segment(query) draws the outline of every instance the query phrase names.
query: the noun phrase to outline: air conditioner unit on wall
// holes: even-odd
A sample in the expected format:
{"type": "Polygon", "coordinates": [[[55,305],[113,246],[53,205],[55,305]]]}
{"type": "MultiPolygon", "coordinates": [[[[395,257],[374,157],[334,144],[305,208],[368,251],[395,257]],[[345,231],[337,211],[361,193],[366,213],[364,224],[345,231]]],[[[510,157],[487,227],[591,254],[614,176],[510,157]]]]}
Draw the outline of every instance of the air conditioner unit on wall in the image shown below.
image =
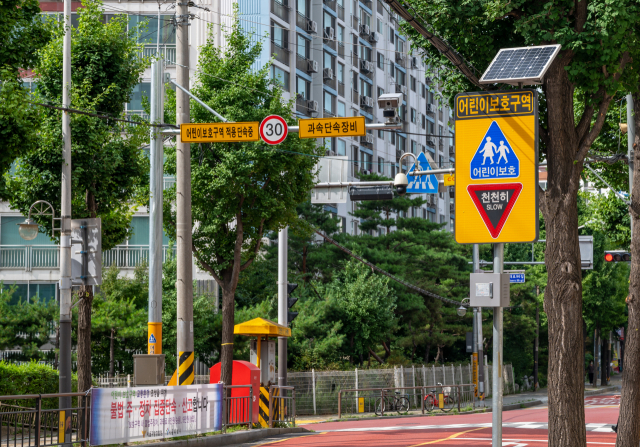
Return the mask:
{"type": "Polygon", "coordinates": [[[317,22],[310,20],[307,23],[307,32],[312,33],[317,33],[317,22]]]}
{"type": "Polygon", "coordinates": [[[334,29],[331,27],[326,27],[324,32],[325,36],[326,39],[330,39],[333,40],[335,35],[334,33],[334,29]]]}
{"type": "Polygon", "coordinates": [[[308,100],[307,103],[307,107],[309,112],[317,112],[318,110],[318,102],[314,100],[308,100]]]}
{"type": "Polygon", "coordinates": [[[400,85],[401,84],[396,84],[396,93],[402,93],[405,95],[407,94],[407,90],[406,86],[400,85]]]}
{"type": "Polygon", "coordinates": [[[314,60],[309,60],[308,63],[308,72],[315,73],[319,72],[318,71],[318,62],[314,60]]]}
{"type": "Polygon", "coordinates": [[[436,111],[436,107],[432,104],[427,104],[426,111],[430,114],[434,114],[436,111]]]}
{"type": "Polygon", "coordinates": [[[323,73],[323,79],[330,79],[332,80],[334,76],[333,74],[333,70],[330,68],[324,68],[323,73]]]}
{"type": "Polygon", "coordinates": [[[361,62],[361,66],[360,67],[362,71],[371,72],[373,71],[373,63],[365,60],[363,60],[359,62],[361,62]]]}
{"type": "Polygon", "coordinates": [[[379,34],[375,32],[371,32],[371,33],[369,36],[369,38],[370,42],[375,43],[379,41],[379,34]]]}
{"type": "Polygon", "coordinates": [[[416,57],[412,57],[412,62],[411,64],[413,69],[418,68],[418,61],[416,57]]]}
{"type": "Polygon", "coordinates": [[[367,25],[363,25],[365,24],[361,25],[360,26],[360,33],[365,35],[369,35],[370,33],[370,27],[367,25]]]}
{"type": "Polygon", "coordinates": [[[373,135],[369,134],[365,134],[367,135],[361,136],[361,143],[373,144],[373,135]]]}

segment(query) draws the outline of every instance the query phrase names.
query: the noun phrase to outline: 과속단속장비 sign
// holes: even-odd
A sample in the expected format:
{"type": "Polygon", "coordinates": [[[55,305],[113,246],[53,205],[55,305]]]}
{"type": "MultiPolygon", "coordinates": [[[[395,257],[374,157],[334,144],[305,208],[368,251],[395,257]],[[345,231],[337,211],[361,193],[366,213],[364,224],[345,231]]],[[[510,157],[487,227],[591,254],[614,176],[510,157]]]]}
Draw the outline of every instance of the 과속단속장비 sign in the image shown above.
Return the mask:
{"type": "Polygon", "coordinates": [[[366,135],[365,116],[359,116],[355,117],[341,117],[329,118],[299,119],[299,138],[313,138],[336,137],[361,136],[366,135]]]}
{"type": "Polygon", "coordinates": [[[221,430],[222,424],[222,383],[197,385],[124,388],[91,388],[91,416],[90,445],[117,444],[204,433],[221,430]]]}
{"type": "Polygon", "coordinates": [[[455,111],[456,121],[455,144],[456,152],[455,193],[456,209],[454,221],[455,238],[458,243],[485,243],[532,242],[538,239],[538,128],[537,91],[527,90],[461,93],[455,97],[455,111]]]}

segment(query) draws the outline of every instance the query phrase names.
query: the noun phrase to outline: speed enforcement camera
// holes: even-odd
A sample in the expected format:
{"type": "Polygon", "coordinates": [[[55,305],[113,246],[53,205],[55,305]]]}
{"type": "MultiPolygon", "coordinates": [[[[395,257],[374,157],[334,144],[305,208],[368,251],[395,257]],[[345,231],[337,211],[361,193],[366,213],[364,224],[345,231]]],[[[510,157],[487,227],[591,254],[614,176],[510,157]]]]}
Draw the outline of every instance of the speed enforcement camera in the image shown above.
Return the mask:
{"type": "Polygon", "coordinates": [[[378,104],[379,108],[383,109],[383,117],[387,119],[387,122],[395,122],[397,115],[397,110],[400,106],[402,102],[403,98],[403,93],[386,93],[379,96],[378,100],[378,104]]]}

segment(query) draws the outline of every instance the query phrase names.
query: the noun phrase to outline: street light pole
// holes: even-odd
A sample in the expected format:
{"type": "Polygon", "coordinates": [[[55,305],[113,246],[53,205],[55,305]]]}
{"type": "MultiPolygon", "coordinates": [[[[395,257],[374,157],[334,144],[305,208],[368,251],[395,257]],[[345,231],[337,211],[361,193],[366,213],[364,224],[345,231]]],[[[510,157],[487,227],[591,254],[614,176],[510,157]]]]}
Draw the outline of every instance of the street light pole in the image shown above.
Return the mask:
{"type": "MultiPolygon", "coordinates": [[[[287,290],[288,280],[288,227],[279,231],[278,240],[278,310],[278,324],[287,326],[288,322],[287,290]]],[[[278,386],[287,386],[287,337],[278,337],[278,386]]]]}
{"type": "MultiPolygon", "coordinates": [[[[70,115],[68,110],[63,110],[62,116],[63,159],[62,164],[61,197],[61,224],[60,247],[60,299],[59,388],[60,393],[71,393],[71,325],[72,321],[71,300],[71,142],[70,115]]],[[[70,108],[71,60],[71,0],[64,0],[64,21],[65,33],[63,43],[63,74],[62,107],[70,108]]],[[[71,419],[71,397],[59,397],[59,409],[65,409],[68,419],[71,419]]],[[[69,427],[66,432],[64,437],[65,441],[71,438],[70,425],[65,422],[65,427],[69,427]]]]}

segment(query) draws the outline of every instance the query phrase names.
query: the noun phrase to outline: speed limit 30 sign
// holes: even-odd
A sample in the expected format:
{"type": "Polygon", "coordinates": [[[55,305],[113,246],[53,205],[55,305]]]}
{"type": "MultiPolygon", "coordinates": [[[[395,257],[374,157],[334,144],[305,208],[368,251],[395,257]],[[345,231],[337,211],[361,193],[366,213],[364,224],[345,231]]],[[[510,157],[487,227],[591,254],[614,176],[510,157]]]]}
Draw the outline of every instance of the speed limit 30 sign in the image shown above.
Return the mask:
{"type": "Polygon", "coordinates": [[[277,115],[270,115],[261,122],[259,130],[262,140],[267,143],[272,145],[276,145],[282,142],[286,138],[288,131],[288,127],[286,121],[281,117],[277,115]]]}

